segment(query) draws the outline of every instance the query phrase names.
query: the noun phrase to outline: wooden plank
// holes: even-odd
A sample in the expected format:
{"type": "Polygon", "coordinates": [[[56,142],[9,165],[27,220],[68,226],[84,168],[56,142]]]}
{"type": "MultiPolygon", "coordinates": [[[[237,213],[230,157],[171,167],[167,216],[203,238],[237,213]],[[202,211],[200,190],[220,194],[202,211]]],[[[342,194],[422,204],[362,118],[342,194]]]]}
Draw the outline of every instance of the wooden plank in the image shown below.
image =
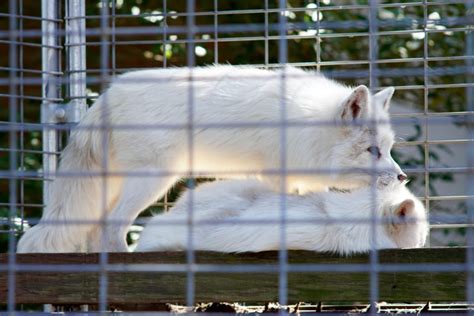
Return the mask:
{"type": "MultiPolygon", "coordinates": [[[[60,267],[73,267],[80,271],[84,268],[94,267],[99,261],[99,254],[18,254],[16,262],[23,267],[31,266],[31,272],[16,272],[16,303],[93,304],[98,303],[99,272],[60,272],[60,267]],[[53,267],[54,271],[42,272],[34,271],[35,265],[53,267]]],[[[197,272],[195,277],[196,301],[207,302],[216,302],[223,301],[257,303],[277,301],[278,297],[278,252],[227,254],[208,252],[196,252],[196,264],[224,264],[244,266],[257,265],[268,266],[268,272],[236,273],[197,272]]],[[[400,302],[405,301],[466,301],[466,274],[462,272],[427,272],[384,272],[379,274],[380,300],[400,302]]],[[[185,303],[186,283],[186,272],[108,272],[108,303],[146,304],[165,303],[185,303]]],[[[368,272],[290,272],[288,276],[288,298],[290,303],[301,301],[311,302],[324,301],[358,301],[367,302],[369,298],[369,284],[370,278],[368,272]]],[[[380,264],[434,264],[438,263],[463,264],[466,258],[466,248],[439,248],[435,249],[389,250],[379,251],[380,264]]],[[[109,253],[109,264],[121,264],[124,268],[131,264],[186,264],[186,253],[176,252],[153,253],[109,253]]],[[[334,268],[341,264],[369,264],[369,255],[361,255],[346,257],[303,251],[289,251],[289,262],[293,264],[327,264],[334,268]]],[[[3,271],[0,275],[0,303],[6,303],[8,289],[7,284],[8,280],[6,272],[8,256],[0,253],[0,264],[3,271]]]]}

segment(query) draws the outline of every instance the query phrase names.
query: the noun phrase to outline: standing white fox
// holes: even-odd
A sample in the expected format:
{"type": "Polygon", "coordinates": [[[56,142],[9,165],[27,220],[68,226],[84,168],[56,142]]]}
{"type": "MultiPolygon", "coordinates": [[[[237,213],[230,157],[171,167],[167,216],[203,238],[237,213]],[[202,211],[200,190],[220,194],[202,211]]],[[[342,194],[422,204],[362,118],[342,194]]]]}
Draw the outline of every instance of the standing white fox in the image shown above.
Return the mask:
{"type": "MultiPolygon", "coordinates": [[[[422,203],[400,182],[376,188],[368,187],[356,189],[349,193],[333,192],[308,193],[303,195],[285,195],[286,224],[285,222],[286,249],[294,249],[332,252],[345,255],[368,251],[373,247],[378,249],[391,248],[417,248],[425,245],[428,229],[426,213],[422,203]],[[372,229],[375,229],[374,243],[372,243],[372,229]],[[373,218],[376,226],[371,226],[373,218]]],[[[193,197],[192,212],[195,225],[192,231],[192,247],[196,250],[204,250],[224,252],[255,252],[279,249],[281,240],[279,226],[282,197],[280,193],[274,192],[261,182],[256,180],[226,180],[200,185],[195,191],[193,197]]],[[[186,192],[169,212],[155,216],[150,220],[141,234],[136,251],[172,251],[188,249],[188,211],[191,207],[189,196],[186,192]]]]}
{"type": "Polygon", "coordinates": [[[289,67],[276,71],[228,66],[215,66],[204,68],[183,68],[137,71],[120,76],[89,110],[72,135],[69,143],[62,154],[59,173],[84,173],[80,176],[59,176],[51,185],[50,199],[39,224],[27,231],[18,244],[18,252],[50,252],[127,251],[126,234],[130,226],[141,211],[163,195],[180,178],[190,174],[223,177],[231,176],[256,175],[279,191],[281,181],[278,172],[281,166],[280,154],[285,147],[287,175],[286,184],[287,191],[324,191],[327,187],[352,188],[368,185],[372,177],[369,171],[376,160],[377,176],[384,175],[392,181],[403,181],[406,177],[390,155],[394,135],[389,124],[388,106],[394,90],[389,87],[372,96],[366,86],[350,88],[317,74],[289,67]],[[285,107],[287,128],[285,145],[281,143],[281,106],[285,107]],[[100,219],[106,219],[109,224],[106,234],[107,245],[100,245],[100,219]],[[103,192],[103,163],[107,161],[107,171],[115,174],[107,177],[107,192],[103,192]],[[110,126],[104,131],[99,128],[105,122],[110,126]],[[366,120],[375,120],[383,124],[368,124],[366,120]]]}

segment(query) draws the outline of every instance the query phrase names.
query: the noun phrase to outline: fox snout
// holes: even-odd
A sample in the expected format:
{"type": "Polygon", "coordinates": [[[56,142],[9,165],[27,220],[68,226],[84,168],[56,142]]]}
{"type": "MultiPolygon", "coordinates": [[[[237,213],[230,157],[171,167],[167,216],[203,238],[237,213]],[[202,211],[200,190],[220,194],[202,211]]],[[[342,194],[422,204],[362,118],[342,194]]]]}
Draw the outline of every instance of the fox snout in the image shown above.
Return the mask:
{"type": "Polygon", "coordinates": [[[397,182],[404,183],[408,179],[407,175],[403,172],[398,164],[394,161],[392,157],[389,157],[386,161],[379,166],[382,170],[378,178],[378,183],[381,185],[386,185],[397,182]]]}
{"type": "Polygon", "coordinates": [[[395,172],[397,180],[401,182],[402,183],[406,181],[408,177],[407,176],[401,169],[400,167],[390,155],[390,162],[395,172]]]}

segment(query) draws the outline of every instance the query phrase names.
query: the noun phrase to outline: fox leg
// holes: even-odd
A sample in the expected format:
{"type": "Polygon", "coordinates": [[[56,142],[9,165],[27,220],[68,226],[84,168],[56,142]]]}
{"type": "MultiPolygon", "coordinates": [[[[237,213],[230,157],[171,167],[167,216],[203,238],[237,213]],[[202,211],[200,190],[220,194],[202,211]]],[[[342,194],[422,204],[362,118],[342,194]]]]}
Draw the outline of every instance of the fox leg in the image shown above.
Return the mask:
{"type": "Polygon", "coordinates": [[[107,216],[105,232],[105,244],[101,243],[102,237],[101,233],[97,234],[99,245],[102,244],[100,250],[110,252],[128,252],[126,240],[126,236],[129,229],[138,215],[145,209],[161,197],[165,195],[168,189],[177,181],[178,177],[169,175],[161,176],[150,175],[149,177],[137,176],[129,176],[125,178],[121,194],[114,207],[107,216]]]}

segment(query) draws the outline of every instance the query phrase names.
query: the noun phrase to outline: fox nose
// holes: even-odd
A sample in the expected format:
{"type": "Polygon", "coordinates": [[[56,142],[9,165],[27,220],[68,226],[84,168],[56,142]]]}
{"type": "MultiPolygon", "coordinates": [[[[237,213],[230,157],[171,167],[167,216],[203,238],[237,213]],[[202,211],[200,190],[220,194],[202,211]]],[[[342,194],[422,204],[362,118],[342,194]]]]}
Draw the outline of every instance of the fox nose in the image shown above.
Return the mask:
{"type": "Polygon", "coordinates": [[[401,182],[405,181],[407,179],[407,175],[403,173],[399,174],[398,173],[397,179],[401,182]]]}

